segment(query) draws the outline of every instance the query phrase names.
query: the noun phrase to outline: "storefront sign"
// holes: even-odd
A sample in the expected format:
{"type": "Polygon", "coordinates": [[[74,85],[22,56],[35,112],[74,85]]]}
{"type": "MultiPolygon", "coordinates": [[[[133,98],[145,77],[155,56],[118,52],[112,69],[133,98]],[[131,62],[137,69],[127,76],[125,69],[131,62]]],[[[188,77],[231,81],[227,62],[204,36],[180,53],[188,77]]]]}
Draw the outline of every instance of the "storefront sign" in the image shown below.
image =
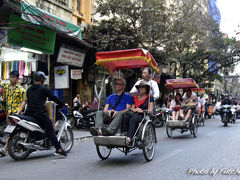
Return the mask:
{"type": "Polygon", "coordinates": [[[76,79],[74,80],[81,79],[82,79],[82,74],[83,70],[77,69],[72,69],[71,72],[71,79],[76,79]]]}
{"type": "Polygon", "coordinates": [[[25,4],[22,0],[21,3],[21,13],[22,11],[21,17],[25,20],[30,22],[34,24],[41,25],[48,27],[51,29],[52,29],[64,32],[69,35],[77,38],[81,40],[82,39],[81,34],[81,30],[80,26],[75,25],[60,18],[55,16],[54,15],[42,10],[31,5],[25,4]]]}
{"type": "Polygon", "coordinates": [[[10,25],[15,26],[21,25],[21,27],[8,33],[8,43],[11,44],[36,50],[47,53],[48,54],[54,54],[55,43],[56,37],[56,32],[52,31],[47,28],[38,26],[29,26],[29,23],[23,20],[20,17],[12,15],[10,17],[10,25]],[[22,25],[26,24],[23,27],[22,25]]]}
{"type": "Polygon", "coordinates": [[[54,75],[55,89],[60,89],[69,88],[69,70],[68,66],[57,66],[59,67],[55,67],[54,70],[54,75]]]}
{"type": "Polygon", "coordinates": [[[83,63],[85,58],[85,54],[83,53],[82,53],[72,50],[62,47],[61,46],[59,53],[57,60],[57,61],[62,63],[71,65],[81,67],[83,66],[83,63]]]}

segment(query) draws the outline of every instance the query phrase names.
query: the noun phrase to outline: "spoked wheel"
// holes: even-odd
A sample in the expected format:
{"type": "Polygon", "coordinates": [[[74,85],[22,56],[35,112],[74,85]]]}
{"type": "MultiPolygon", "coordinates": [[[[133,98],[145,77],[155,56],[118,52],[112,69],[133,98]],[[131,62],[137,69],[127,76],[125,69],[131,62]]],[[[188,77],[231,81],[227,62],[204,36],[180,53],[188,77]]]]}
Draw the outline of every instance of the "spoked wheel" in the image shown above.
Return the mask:
{"type": "Polygon", "coordinates": [[[103,160],[107,159],[111,153],[111,151],[112,149],[105,146],[102,146],[96,145],[96,148],[98,156],[103,160]]]}
{"type": "Polygon", "coordinates": [[[73,145],[74,139],[73,133],[70,127],[68,127],[67,130],[64,129],[60,138],[60,143],[62,148],[65,152],[69,152],[71,149],[73,145]]]}
{"type": "Polygon", "coordinates": [[[30,137],[27,132],[26,132],[22,130],[17,130],[19,131],[15,131],[11,136],[8,143],[8,152],[11,157],[16,160],[22,160],[28,157],[28,156],[31,152],[30,149],[27,149],[20,145],[20,143],[25,142],[29,142],[30,137]]]}
{"type": "Polygon", "coordinates": [[[172,128],[167,125],[166,128],[167,135],[170,139],[172,136],[173,131],[172,128]]]}
{"type": "Polygon", "coordinates": [[[143,153],[145,158],[148,162],[152,160],[154,155],[155,149],[155,135],[154,128],[152,124],[148,124],[146,128],[146,130],[144,136],[144,142],[143,153]]]}

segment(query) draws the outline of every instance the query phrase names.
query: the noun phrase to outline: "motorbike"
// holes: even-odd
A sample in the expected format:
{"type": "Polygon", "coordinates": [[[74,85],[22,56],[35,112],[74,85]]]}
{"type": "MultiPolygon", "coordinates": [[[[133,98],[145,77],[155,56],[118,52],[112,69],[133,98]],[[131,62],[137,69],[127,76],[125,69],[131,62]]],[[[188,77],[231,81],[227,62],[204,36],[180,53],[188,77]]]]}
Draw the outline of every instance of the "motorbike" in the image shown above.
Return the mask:
{"type": "Polygon", "coordinates": [[[157,107],[156,106],[156,111],[154,113],[152,120],[155,127],[163,127],[166,122],[167,117],[168,109],[164,107],[163,108],[157,107]]]}
{"type": "MultiPolygon", "coordinates": [[[[47,137],[45,131],[37,124],[37,120],[34,118],[29,116],[16,115],[12,116],[9,116],[9,121],[16,126],[8,125],[4,132],[11,133],[8,143],[8,152],[11,157],[15,160],[22,160],[28,157],[30,153],[31,153],[37,150],[50,150],[54,148],[53,144],[51,142],[47,137]]],[[[74,140],[73,133],[70,126],[67,122],[67,117],[58,109],[57,120],[54,128],[57,138],[60,143],[62,148],[65,152],[69,152],[73,145],[74,140]]]]}
{"type": "Polygon", "coordinates": [[[91,127],[95,125],[95,118],[97,110],[98,109],[90,109],[89,106],[85,105],[82,105],[82,107],[80,111],[79,109],[81,105],[77,102],[76,104],[75,102],[73,109],[72,114],[74,121],[74,126],[77,128],[85,128],[89,129],[91,127]]]}
{"type": "Polygon", "coordinates": [[[6,111],[2,110],[0,110],[0,144],[5,145],[6,141],[4,130],[6,128],[7,124],[6,120],[7,116],[7,115],[6,111]]]}
{"type": "Polygon", "coordinates": [[[222,122],[224,123],[224,127],[226,127],[228,122],[230,122],[231,109],[231,105],[224,104],[226,105],[222,105],[220,110],[221,118],[222,122]]]}
{"type": "Polygon", "coordinates": [[[235,122],[237,118],[237,106],[236,105],[232,105],[231,108],[231,122],[234,123],[235,123],[235,122]]]}

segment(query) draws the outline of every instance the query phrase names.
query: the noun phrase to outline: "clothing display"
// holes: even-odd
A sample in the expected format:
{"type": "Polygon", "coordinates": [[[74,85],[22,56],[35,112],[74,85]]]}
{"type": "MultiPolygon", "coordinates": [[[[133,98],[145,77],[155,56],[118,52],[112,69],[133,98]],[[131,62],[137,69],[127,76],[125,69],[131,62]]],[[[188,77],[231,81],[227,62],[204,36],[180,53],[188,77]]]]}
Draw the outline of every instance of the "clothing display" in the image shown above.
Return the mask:
{"type": "Polygon", "coordinates": [[[19,78],[23,78],[23,76],[30,76],[32,71],[32,65],[33,67],[32,63],[37,64],[34,62],[27,62],[20,60],[22,61],[0,61],[0,63],[1,71],[0,69],[2,79],[4,80],[9,79],[9,73],[12,71],[18,71],[20,75],[19,78]]]}

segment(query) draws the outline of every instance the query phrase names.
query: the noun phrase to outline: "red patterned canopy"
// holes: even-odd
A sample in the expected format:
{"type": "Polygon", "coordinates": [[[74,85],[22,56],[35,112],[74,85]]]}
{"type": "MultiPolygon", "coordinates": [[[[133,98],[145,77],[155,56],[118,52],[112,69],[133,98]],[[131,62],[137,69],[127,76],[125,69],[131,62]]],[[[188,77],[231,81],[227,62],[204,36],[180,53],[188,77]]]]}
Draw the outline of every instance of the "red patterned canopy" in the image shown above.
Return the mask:
{"type": "Polygon", "coordinates": [[[152,67],[156,72],[160,72],[158,66],[156,62],[152,56],[148,51],[141,48],[137,48],[139,49],[120,50],[116,51],[100,52],[96,53],[96,64],[106,68],[111,73],[118,69],[122,69],[137,68],[152,67]]]}
{"type": "Polygon", "coordinates": [[[195,92],[201,93],[205,94],[207,92],[202,88],[193,88],[192,91],[195,92]]]}
{"type": "Polygon", "coordinates": [[[179,89],[194,88],[199,88],[196,82],[191,78],[185,78],[183,79],[167,79],[166,82],[165,87],[172,90],[173,89],[179,89]]]}

